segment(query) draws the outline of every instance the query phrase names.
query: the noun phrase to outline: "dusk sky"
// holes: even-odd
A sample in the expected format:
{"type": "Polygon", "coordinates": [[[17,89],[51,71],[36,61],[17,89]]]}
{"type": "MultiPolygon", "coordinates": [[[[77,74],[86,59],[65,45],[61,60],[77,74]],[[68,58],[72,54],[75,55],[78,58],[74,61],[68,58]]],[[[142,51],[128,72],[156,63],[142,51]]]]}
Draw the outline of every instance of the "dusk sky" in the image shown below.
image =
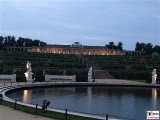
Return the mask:
{"type": "Polygon", "coordinates": [[[120,41],[123,43],[123,49],[128,50],[134,50],[136,42],[152,43],[154,45],[160,45],[160,0],[0,0],[0,35],[5,36],[11,35],[17,37],[15,38],[21,37],[34,39],[38,39],[46,42],[49,44],[71,44],[75,42],[79,42],[83,45],[92,45],[103,46],[108,43],[112,41],[116,44],[120,41]]]}

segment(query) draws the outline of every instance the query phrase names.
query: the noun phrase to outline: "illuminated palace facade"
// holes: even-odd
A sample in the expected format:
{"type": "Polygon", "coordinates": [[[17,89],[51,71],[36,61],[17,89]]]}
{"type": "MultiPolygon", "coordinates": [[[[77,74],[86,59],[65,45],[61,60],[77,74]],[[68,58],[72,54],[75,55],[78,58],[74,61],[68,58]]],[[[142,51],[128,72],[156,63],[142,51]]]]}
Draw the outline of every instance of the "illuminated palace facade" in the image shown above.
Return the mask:
{"type": "Polygon", "coordinates": [[[126,52],[122,50],[108,49],[107,47],[103,46],[81,46],[83,45],[78,42],[76,42],[71,45],[55,45],[57,44],[52,45],[40,46],[28,48],[27,51],[32,52],[47,53],[62,54],[70,54],[85,55],[125,55],[126,52]]]}
{"type": "Polygon", "coordinates": [[[48,44],[44,46],[25,47],[16,47],[6,46],[5,45],[4,50],[15,51],[24,51],[33,52],[46,53],[63,54],[68,54],[85,55],[143,55],[147,54],[143,51],[128,51],[122,50],[108,49],[107,47],[103,46],[83,46],[78,42],[73,43],[75,44],[69,45],[55,45],[57,44],[51,45],[48,44]]]}

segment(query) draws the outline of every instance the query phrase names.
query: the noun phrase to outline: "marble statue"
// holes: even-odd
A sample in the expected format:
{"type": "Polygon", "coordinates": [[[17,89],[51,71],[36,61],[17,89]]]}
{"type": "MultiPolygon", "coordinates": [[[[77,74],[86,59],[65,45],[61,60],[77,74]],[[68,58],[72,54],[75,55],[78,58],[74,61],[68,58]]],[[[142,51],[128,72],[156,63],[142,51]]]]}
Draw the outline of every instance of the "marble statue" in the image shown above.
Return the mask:
{"type": "Polygon", "coordinates": [[[32,69],[31,68],[31,64],[28,60],[26,65],[27,71],[31,71],[32,69]]]}
{"type": "Polygon", "coordinates": [[[92,67],[90,67],[88,73],[88,82],[92,81],[92,67]]]}
{"type": "Polygon", "coordinates": [[[152,73],[152,84],[156,84],[157,74],[156,73],[156,69],[154,69],[152,73]]]}
{"type": "Polygon", "coordinates": [[[28,60],[26,65],[27,71],[24,73],[26,78],[26,81],[33,81],[32,77],[33,73],[30,71],[32,71],[31,66],[31,64],[28,60]]]}
{"type": "Polygon", "coordinates": [[[92,74],[92,67],[90,67],[88,73],[88,74],[92,74]]]}

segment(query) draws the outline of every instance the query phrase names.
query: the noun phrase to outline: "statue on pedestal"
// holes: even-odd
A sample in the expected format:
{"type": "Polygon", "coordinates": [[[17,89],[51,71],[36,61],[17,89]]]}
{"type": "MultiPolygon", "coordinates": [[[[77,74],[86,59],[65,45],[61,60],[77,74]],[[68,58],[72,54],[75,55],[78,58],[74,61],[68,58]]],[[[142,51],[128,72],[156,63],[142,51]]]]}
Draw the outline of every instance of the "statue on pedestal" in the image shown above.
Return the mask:
{"type": "Polygon", "coordinates": [[[88,81],[92,81],[92,67],[90,67],[88,73],[88,81]]]}
{"type": "Polygon", "coordinates": [[[32,76],[33,73],[30,71],[32,71],[31,66],[31,64],[28,60],[26,65],[27,71],[24,73],[26,78],[26,81],[33,81],[32,76]]]}
{"type": "Polygon", "coordinates": [[[156,84],[157,74],[156,73],[156,69],[154,69],[152,73],[152,84],[156,84]]]}

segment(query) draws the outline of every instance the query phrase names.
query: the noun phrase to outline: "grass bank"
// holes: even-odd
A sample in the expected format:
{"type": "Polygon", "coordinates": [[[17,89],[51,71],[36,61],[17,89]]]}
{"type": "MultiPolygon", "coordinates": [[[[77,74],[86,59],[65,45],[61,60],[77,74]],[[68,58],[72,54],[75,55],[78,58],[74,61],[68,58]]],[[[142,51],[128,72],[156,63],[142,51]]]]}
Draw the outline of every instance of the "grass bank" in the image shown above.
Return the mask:
{"type": "Polygon", "coordinates": [[[45,112],[40,109],[38,107],[36,111],[36,106],[35,104],[35,108],[23,105],[18,104],[17,103],[15,107],[15,103],[10,102],[5,100],[0,100],[0,105],[3,105],[8,106],[14,109],[24,112],[36,115],[40,115],[41,116],[55,119],[60,120],[98,120],[96,119],[85,117],[84,117],[73,115],[67,114],[67,117],[65,113],[66,112],[62,113],[56,112],[47,110],[46,112],[45,112]]]}

